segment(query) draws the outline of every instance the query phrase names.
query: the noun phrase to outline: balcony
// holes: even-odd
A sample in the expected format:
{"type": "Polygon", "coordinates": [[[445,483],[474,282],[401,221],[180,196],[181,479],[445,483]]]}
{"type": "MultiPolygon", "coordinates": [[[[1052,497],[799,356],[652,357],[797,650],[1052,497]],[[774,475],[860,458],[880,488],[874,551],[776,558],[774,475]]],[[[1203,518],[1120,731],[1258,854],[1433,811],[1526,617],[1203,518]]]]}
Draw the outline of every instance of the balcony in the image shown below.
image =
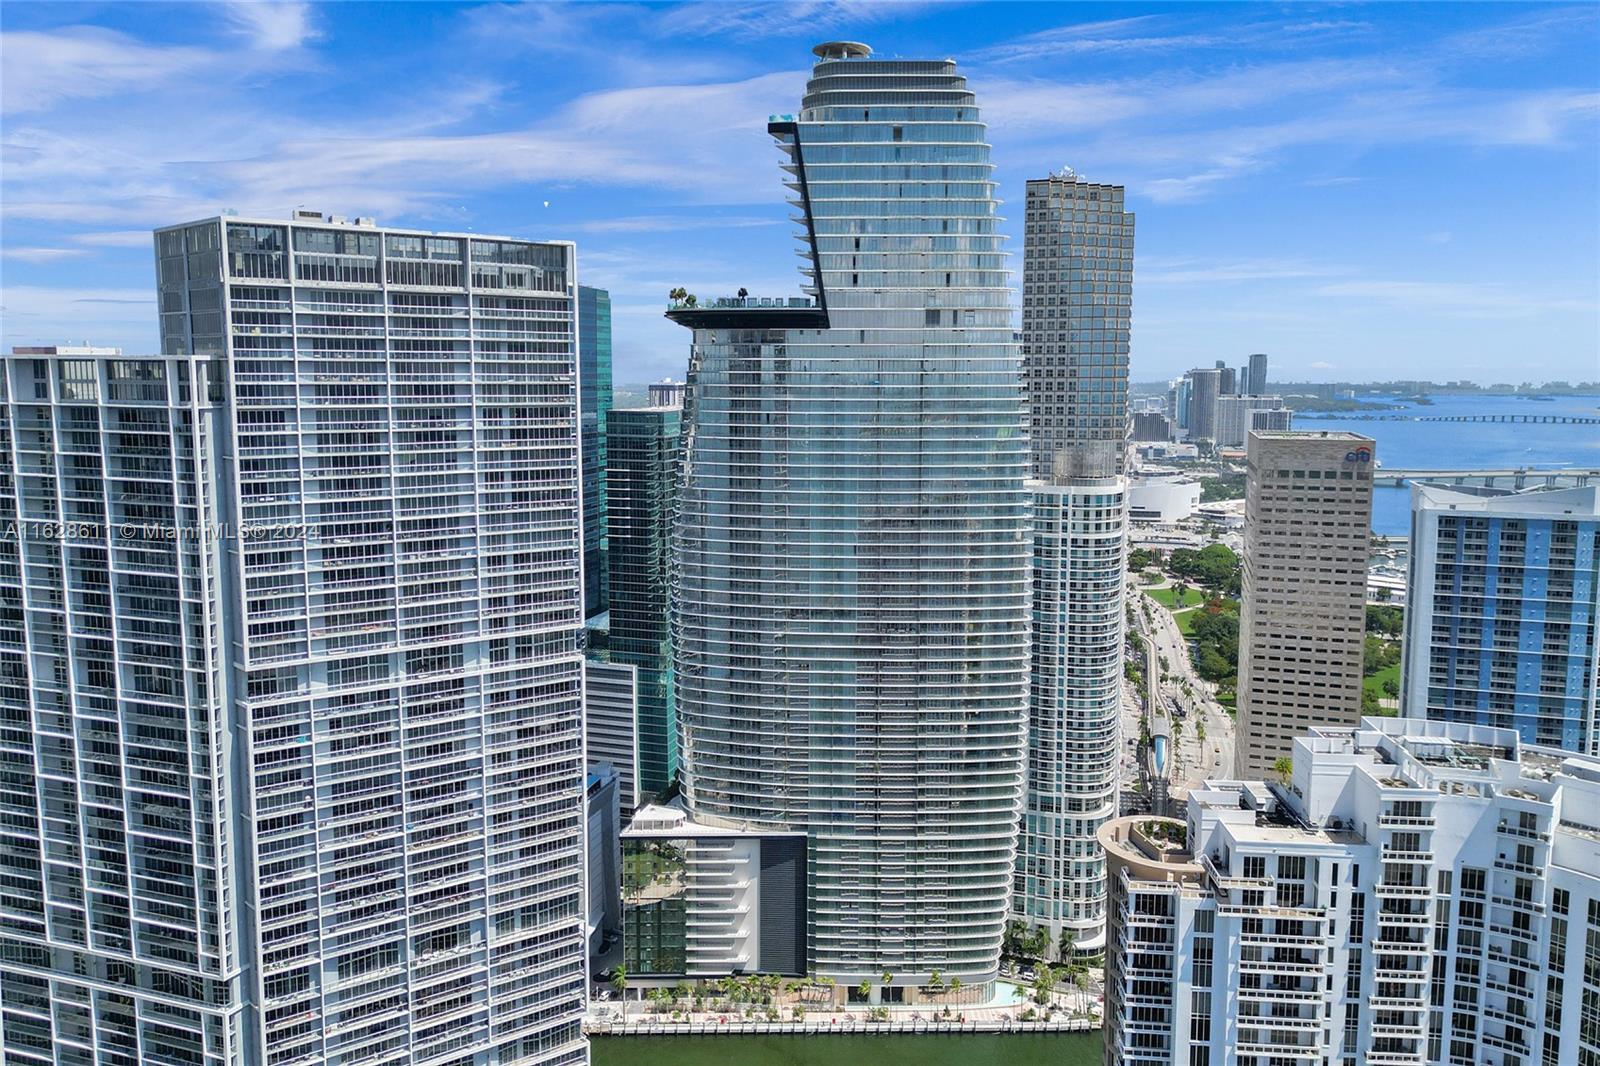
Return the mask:
{"type": "Polygon", "coordinates": [[[665,317],[688,328],[809,329],[827,329],[829,322],[827,310],[808,297],[767,297],[736,296],[712,298],[704,302],[691,302],[692,298],[671,301],[665,317]]]}

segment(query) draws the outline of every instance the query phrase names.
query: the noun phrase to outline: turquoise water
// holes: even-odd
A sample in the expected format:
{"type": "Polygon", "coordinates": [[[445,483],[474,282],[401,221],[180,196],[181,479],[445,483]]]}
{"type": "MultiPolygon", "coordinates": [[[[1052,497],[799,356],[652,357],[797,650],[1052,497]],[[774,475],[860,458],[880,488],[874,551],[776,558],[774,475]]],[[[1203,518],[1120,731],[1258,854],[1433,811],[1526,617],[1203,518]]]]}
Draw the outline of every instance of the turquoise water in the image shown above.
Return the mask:
{"type": "MultiPolygon", "coordinates": [[[[1377,457],[1384,467],[1450,469],[1581,466],[1600,467],[1600,426],[1494,423],[1453,423],[1368,421],[1339,414],[1325,416],[1308,413],[1295,416],[1295,429],[1344,429],[1373,437],[1377,457]]],[[[1362,398],[1403,404],[1405,410],[1381,413],[1423,415],[1492,415],[1507,414],[1600,416],[1600,395],[1555,397],[1547,402],[1507,396],[1439,396],[1427,407],[1379,397],[1362,398]]],[[[1376,491],[1373,526],[1376,533],[1405,536],[1409,531],[1409,488],[1381,488],[1376,491]]]]}
{"type": "Polygon", "coordinates": [[[593,1066],[1099,1066],[1103,1049],[1100,1033],[1004,1035],[1000,1034],[841,1036],[596,1037],[591,1040],[593,1066]]]}

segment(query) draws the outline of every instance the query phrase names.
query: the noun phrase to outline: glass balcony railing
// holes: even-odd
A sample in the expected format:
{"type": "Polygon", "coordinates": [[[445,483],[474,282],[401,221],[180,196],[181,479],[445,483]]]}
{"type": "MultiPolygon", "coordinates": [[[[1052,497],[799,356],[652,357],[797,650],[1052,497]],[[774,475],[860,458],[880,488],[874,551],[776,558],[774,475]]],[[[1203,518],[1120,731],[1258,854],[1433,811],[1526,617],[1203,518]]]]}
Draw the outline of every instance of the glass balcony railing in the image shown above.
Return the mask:
{"type": "Polygon", "coordinates": [[[717,297],[700,300],[693,297],[669,301],[669,310],[728,310],[751,309],[804,309],[816,307],[815,301],[807,297],[773,297],[735,296],[731,297],[717,297]]]}

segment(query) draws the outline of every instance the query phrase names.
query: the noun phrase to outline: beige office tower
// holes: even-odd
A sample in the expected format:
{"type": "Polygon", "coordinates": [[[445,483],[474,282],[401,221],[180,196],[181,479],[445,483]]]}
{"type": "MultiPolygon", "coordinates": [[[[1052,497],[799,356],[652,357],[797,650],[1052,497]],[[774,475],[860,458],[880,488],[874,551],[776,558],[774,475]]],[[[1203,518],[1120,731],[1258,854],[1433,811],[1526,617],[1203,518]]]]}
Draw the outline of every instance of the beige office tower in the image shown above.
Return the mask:
{"type": "Polygon", "coordinates": [[[1366,580],[1375,457],[1373,440],[1350,432],[1251,432],[1247,445],[1247,500],[1239,650],[1236,776],[1247,780],[1270,776],[1276,760],[1290,754],[1293,738],[1318,725],[1354,725],[1360,717],[1366,580]]]}

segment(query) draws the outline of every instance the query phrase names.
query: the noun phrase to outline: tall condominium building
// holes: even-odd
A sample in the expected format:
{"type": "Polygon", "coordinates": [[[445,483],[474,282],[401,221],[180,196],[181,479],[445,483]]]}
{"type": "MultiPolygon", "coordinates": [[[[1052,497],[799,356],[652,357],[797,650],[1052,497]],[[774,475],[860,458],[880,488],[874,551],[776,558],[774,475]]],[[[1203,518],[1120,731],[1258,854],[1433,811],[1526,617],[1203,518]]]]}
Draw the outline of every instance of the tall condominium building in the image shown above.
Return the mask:
{"type": "Polygon", "coordinates": [[[1124,188],[1115,185],[1092,183],[1069,170],[1027,183],[1022,315],[1024,376],[1030,409],[1034,475],[1041,478],[1104,477],[1123,473],[1127,433],[1128,381],[1135,216],[1124,209],[1124,188]]]}
{"type": "Polygon", "coordinates": [[[1060,483],[1030,482],[1034,501],[1033,644],[1027,782],[1013,890],[1014,918],[1050,931],[1054,943],[1065,929],[1078,947],[1095,950],[1103,945],[1106,895],[1105,856],[1095,834],[1116,814],[1120,788],[1121,706],[1125,628],[1124,570],[1128,504],[1126,479],[1116,477],[1060,483]]]}
{"type": "Polygon", "coordinates": [[[239,905],[242,855],[232,829],[245,807],[235,788],[236,742],[227,675],[231,666],[222,596],[227,564],[209,531],[225,521],[231,502],[213,490],[230,462],[221,407],[225,376],[208,357],[124,357],[115,348],[19,348],[4,364],[0,510],[8,533],[0,542],[4,628],[0,628],[0,716],[0,802],[6,814],[0,829],[0,1061],[27,1065],[183,1062],[217,1066],[261,1062],[254,998],[241,983],[254,961],[248,916],[239,905]]]}
{"type": "Polygon", "coordinates": [[[1292,776],[1277,782],[1215,782],[1189,796],[1186,821],[1133,817],[1112,822],[1103,833],[1113,872],[1112,933],[1107,963],[1105,1062],[1110,1066],[1194,1066],[1216,1062],[1260,1066],[1291,1062],[1408,1066],[1506,1064],[1554,1066],[1599,1062],[1600,932],[1600,760],[1523,746],[1512,730],[1391,718],[1368,719],[1356,728],[1321,728],[1295,741],[1292,776]]]}
{"type": "Polygon", "coordinates": [[[1512,490],[1415,484],[1412,491],[1413,509],[1402,681],[1402,713],[1412,716],[1514,728],[1525,742],[1600,755],[1596,716],[1600,706],[1600,488],[1512,490]]]}
{"type": "Polygon", "coordinates": [[[670,622],[670,540],[680,463],[682,420],[681,403],[641,408],[613,409],[608,415],[609,566],[613,593],[610,610],[609,656],[613,663],[632,665],[637,671],[635,722],[635,793],[626,803],[630,807],[666,792],[679,773],[678,728],[674,693],[670,622]]]}
{"type": "Polygon", "coordinates": [[[1219,382],[1219,397],[1238,396],[1238,379],[1236,370],[1226,365],[1225,361],[1217,359],[1215,367],[1221,376],[1219,382]]]}
{"type": "Polygon", "coordinates": [[[580,419],[582,444],[583,540],[585,616],[606,610],[609,602],[607,593],[608,569],[606,561],[607,513],[607,414],[613,405],[611,305],[609,291],[579,285],[577,305],[580,389],[580,419]]]}
{"type": "Polygon", "coordinates": [[[696,824],[809,834],[809,969],[850,984],[889,972],[911,985],[938,971],[974,986],[995,977],[1015,855],[1027,721],[1029,533],[1027,437],[988,149],[976,99],[951,60],[874,60],[862,44],[823,44],[798,114],[771,120],[802,222],[813,298],[704,300],[668,313],[694,331],[674,554],[675,659],[684,798],[696,824]]]}
{"type": "Polygon", "coordinates": [[[1248,380],[1245,391],[1248,396],[1267,395],[1268,356],[1264,353],[1254,353],[1249,356],[1247,367],[1248,380]]]}
{"type": "MultiPolygon", "coordinates": [[[[30,427],[15,453],[22,516],[102,521],[66,528],[67,540],[24,544],[23,582],[32,659],[13,663],[12,718],[38,738],[34,756],[12,751],[20,818],[37,818],[35,873],[19,872],[15,906],[39,919],[32,929],[6,922],[5,995],[21,995],[58,1046],[96,1040],[76,1061],[307,1064],[583,1063],[584,941],[580,472],[572,246],[386,230],[297,212],[292,223],[219,217],[155,233],[163,357],[149,360],[13,360],[12,424],[30,427]],[[100,840],[104,855],[75,854],[66,840],[100,840]]],[[[22,1063],[39,1050],[31,1035],[6,1060],[22,1063]]]]}
{"type": "Polygon", "coordinates": [[[1353,725],[1360,715],[1365,628],[1365,598],[1375,459],[1372,440],[1350,432],[1253,432],[1247,446],[1246,512],[1238,661],[1236,775],[1247,780],[1268,775],[1278,759],[1289,754],[1293,738],[1315,725],[1353,725]]]}
{"type": "Polygon", "coordinates": [[[1192,394],[1192,380],[1185,374],[1172,384],[1169,394],[1169,417],[1174,428],[1187,434],[1192,394]]]}
{"type": "Polygon", "coordinates": [[[1196,368],[1186,375],[1190,383],[1187,410],[1187,435],[1190,440],[1215,440],[1217,408],[1222,386],[1222,371],[1217,369],[1196,368]]]}
{"type": "Polygon", "coordinates": [[[1284,405],[1279,396],[1223,396],[1218,397],[1215,434],[1215,443],[1220,448],[1239,448],[1245,446],[1251,430],[1288,430],[1292,424],[1292,411],[1284,405]]]}
{"type": "Polygon", "coordinates": [[[1066,171],[1027,183],[1023,324],[1024,378],[1033,426],[1033,641],[1027,781],[1012,900],[1014,917],[1059,937],[1064,929],[1083,948],[1099,948],[1104,934],[1105,866],[1095,833],[1116,811],[1119,783],[1127,484],[1124,479],[1128,394],[1127,381],[1135,216],[1125,211],[1123,187],[1093,183],[1066,171]]]}

